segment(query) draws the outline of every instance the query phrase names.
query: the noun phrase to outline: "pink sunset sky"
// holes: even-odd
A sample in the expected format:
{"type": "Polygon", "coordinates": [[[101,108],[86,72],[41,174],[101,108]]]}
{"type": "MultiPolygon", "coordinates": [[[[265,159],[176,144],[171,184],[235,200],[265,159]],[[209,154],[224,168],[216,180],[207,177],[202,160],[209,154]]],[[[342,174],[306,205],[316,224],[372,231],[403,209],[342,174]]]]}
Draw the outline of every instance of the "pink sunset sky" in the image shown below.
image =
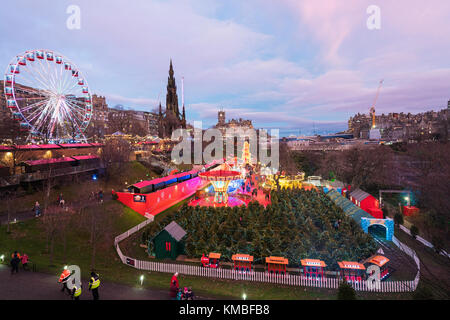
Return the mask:
{"type": "Polygon", "coordinates": [[[173,61],[181,101],[181,77],[185,77],[185,98],[188,121],[203,120],[206,126],[216,123],[217,110],[222,106],[227,112],[227,117],[252,118],[256,127],[275,128],[307,131],[313,124],[335,130],[345,129],[348,117],[356,113],[367,113],[373,101],[380,78],[385,80],[377,105],[377,113],[402,112],[414,113],[445,108],[450,97],[450,1],[386,0],[276,0],[221,1],[205,0],[158,1],[26,1],[18,0],[5,2],[0,13],[1,48],[0,62],[5,68],[14,56],[28,49],[47,48],[60,52],[78,64],[87,76],[92,92],[106,96],[110,107],[118,104],[141,110],[152,110],[158,105],[158,95],[164,106],[169,58],[173,61]],[[73,3],[81,8],[81,30],[66,29],[66,8],[73,3]],[[372,4],[381,9],[381,30],[369,30],[366,25],[369,14],[365,11],[372,4]]]}

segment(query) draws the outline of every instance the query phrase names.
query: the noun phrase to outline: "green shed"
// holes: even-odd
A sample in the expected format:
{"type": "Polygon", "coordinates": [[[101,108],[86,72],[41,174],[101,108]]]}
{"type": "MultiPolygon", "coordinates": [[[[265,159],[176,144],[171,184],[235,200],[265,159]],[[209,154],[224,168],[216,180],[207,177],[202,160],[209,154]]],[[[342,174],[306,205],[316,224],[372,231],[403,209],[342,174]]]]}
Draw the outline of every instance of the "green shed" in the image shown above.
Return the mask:
{"type": "Polygon", "coordinates": [[[148,248],[150,254],[154,254],[157,259],[166,259],[168,258],[174,260],[180,255],[185,253],[185,244],[183,239],[187,233],[174,221],[173,221],[168,225],[152,239],[150,241],[148,248]]]}

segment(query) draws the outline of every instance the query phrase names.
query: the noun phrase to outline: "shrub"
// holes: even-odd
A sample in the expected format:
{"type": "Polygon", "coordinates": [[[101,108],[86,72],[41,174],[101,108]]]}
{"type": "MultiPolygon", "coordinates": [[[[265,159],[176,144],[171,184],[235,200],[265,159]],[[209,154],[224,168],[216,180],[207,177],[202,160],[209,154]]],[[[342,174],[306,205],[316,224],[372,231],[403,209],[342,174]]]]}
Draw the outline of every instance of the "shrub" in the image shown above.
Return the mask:
{"type": "Polygon", "coordinates": [[[112,193],[112,198],[113,200],[117,200],[118,199],[118,195],[116,193],[112,193]]]}
{"type": "Polygon", "coordinates": [[[403,217],[403,214],[399,213],[396,213],[394,216],[394,222],[398,227],[401,223],[402,225],[404,221],[403,217]]]}
{"type": "Polygon", "coordinates": [[[345,281],[344,281],[339,285],[338,292],[338,300],[356,300],[356,293],[352,286],[345,281]]]}
{"type": "Polygon", "coordinates": [[[411,236],[412,236],[415,240],[418,234],[419,234],[419,230],[417,226],[413,225],[412,225],[410,229],[411,236]]]}
{"type": "Polygon", "coordinates": [[[32,183],[28,183],[26,191],[26,194],[29,195],[33,194],[34,190],[33,192],[33,188],[31,184],[32,183]]]}
{"type": "Polygon", "coordinates": [[[441,237],[436,235],[433,235],[431,241],[432,244],[436,253],[440,253],[442,251],[443,247],[443,241],[441,237]]]}
{"type": "Polygon", "coordinates": [[[414,291],[413,298],[415,300],[434,300],[434,295],[432,291],[427,287],[419,286],[415,292],[414,291]]]}

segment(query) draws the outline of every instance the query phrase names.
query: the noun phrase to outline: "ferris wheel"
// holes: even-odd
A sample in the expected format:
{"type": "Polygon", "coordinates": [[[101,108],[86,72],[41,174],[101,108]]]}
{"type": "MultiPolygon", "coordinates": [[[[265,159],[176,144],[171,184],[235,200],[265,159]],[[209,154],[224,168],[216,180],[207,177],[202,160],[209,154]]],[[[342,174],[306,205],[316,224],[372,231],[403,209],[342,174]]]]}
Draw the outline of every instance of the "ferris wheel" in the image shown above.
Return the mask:
{"type": "Polygon", "coordinates": [[[13,119],[20,122],[20,130],[28,133],[28,139],[44,139],[48,141],[59,142],[74,140],[85,141],[84,132],[92,119],[92,104],[90,92],[87,81],[83,76],[80,70],[70,60],[51,50],[29,50],[13,58],[9,64],[5,73],[4,89],[8,107],[13,115],[13,119]]]}

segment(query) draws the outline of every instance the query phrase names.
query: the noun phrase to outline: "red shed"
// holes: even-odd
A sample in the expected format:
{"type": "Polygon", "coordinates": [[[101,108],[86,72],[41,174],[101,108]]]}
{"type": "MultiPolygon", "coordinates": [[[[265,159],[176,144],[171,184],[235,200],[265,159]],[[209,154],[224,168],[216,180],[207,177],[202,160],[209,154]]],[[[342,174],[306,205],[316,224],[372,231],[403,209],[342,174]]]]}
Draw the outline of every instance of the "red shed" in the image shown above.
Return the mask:
{"type": "Polygon", "coordinates": [[[360,189],[355,189],[354,191],[350,193],[350,200],[355,204],[365,211],[372,215],[374,218],[381,219],[383,218],[383,213],[381,209],[379,207],[379,202],[376,198],[364,191],[360,189]]]}
{"type": "Polygon", "coordinates": [[[405,216],[409,216],[417,214],[419,211],[420,210],[416,207],[412,206],[404,206],[403,209],[403,213],[405,216]]]}

